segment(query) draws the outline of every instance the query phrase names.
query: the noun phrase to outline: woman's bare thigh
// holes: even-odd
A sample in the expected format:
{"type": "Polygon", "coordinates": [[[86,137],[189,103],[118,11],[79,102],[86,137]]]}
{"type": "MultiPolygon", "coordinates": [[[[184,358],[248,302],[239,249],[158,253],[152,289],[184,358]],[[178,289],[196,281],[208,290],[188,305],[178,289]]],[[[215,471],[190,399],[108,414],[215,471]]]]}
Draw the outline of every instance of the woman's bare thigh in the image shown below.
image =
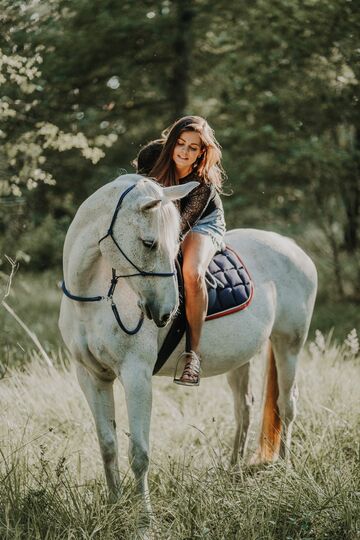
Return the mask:
{"type": "Polygon", "coordinates": [[[187,269],[196,269],[200,271],[204,274],[212,258],[216,252],[216,249],[210,236],[194,232],[189,232],[182,243],[183,263],[184,274],[187,269]]]}

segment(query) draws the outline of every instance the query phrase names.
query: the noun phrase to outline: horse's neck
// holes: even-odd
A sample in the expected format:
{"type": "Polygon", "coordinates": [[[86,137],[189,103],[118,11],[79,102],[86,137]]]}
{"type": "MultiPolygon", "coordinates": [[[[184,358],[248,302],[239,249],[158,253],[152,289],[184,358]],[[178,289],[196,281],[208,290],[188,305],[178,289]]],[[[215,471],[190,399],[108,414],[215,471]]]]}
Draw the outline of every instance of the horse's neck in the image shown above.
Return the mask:
{"type": "Polygon", "coordinates": [[[103,260],[98,243],[98,236],[99,224],[96,219],[92,221],[78,218],[72,225],[65,243],[64,256],[64,278],[68,289],[75,294],[82,296],[89,296],[94,293],[93,289],[96,285],[100,276],[104,271],[107,266],[103,260]]]}
{"type": "MultiPolygon", "coordinates": [[[[70,292],[79,296],[96,296],[105,294],[104,288],[109,287],[111,278],[111,264],[101,253],[98,241],[105,233],[110,224],[112,211],[114,206],[114,196],[118,197],[124,186],[114,182],[108,185],[108,189],[100,191],[85,201],[78,211],[69,229],[64,246],[64,278],[66,286],[70,292]]],[[[125,279],[123,289],[125,293],[133,294],[125,279]]],[[[103,242],[112,242],[110,238],[103,242]]]]}

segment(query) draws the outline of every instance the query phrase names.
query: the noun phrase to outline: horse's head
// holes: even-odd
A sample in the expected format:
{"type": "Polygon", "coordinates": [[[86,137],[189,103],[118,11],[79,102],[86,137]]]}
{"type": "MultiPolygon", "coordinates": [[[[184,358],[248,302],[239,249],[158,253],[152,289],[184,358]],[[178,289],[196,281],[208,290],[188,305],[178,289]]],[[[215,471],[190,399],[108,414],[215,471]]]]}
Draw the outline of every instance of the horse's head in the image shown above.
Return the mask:
{"type": "Polygon", "coordinates": [[[178,186],[164,187],[149,179],[142,178],[137,181],[134,188],[129,190],[121,201],[120,206],[115,209],[116,201],[112,202],[113,206],[112,215],[107,216],[108,226],[111,222],[111,234],[106,235],[107,241],[100,244],[102,253],[111,263],[118,275],[127,276],[131,286],[139,298],[139,305],[146,315],[155,322],[158,327],[165,326],[175,312],[178,306],[178,289],[174,262],[179,248],[179,228],[180,220],[179,213],[172,201],[182,198],[198,185],[197,181],[178,186]]]}

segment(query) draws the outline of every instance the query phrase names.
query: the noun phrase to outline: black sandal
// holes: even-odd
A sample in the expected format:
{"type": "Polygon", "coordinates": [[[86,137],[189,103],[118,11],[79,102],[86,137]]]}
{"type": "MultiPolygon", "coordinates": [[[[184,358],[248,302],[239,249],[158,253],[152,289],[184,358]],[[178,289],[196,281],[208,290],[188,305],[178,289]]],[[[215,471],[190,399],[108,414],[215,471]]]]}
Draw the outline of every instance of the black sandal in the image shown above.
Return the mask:
{"type": "Polygon", "coordinates": [[[200,370],[201,362],[200,357],[193,351],[182,353],[179,358],[177,364],[184,355],[186,356],[185,364],[183,372],[180,378],[176,378],[176,373],[175,375],[174,382],[177,384],[187,386],[199,386],[200,382],[200,370]]]}

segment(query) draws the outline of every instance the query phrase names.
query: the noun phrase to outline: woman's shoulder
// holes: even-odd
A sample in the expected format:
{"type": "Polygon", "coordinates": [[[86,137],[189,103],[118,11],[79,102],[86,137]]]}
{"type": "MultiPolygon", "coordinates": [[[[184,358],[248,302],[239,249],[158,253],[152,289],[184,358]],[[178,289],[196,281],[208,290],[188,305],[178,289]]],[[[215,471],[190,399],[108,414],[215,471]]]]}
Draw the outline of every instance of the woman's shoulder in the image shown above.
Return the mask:
{"type": "Polygon", "coordinates": [[[219,192],[214,184],[199,177],[195,171],[191,179],[192,180],[196,180],[200,182],[200,184],[194,191],[202,194],[208,196],[208,203],[209,207],[222,209],[223,207],[221,199],[219,192]]]}
{"type": "Polygon", "coordinates": [[[206,181],[205,179],[198,175],[196,171],[193,171],[183,180],[184,182],[197,181],[200,183],[189,195],[190,196],[196,197],[200,195],[207,196],[209,200],[215,201],[217,207],[222,205],[220,195],[215,185],[210,182],[206,181]]]}
{"type": "Polygon", "coordinates": [[[163,147],[164,141],[160,139],[158,139],[148,143],[140,149],[137,158],[137,173],[145,175],[149,175],[161,153],[163,147]]]}
{"type": "Polygon", "coordinates": [[[182,178],[181,181],[183,183],[192,181],[196,181],[200,184],[198,187],[202,186],[204,190],[205,189],[211,189],[211,184],[210,184],[202,177],[198,174],[196,170],[191,171],[186,177],[182,178]]]}

